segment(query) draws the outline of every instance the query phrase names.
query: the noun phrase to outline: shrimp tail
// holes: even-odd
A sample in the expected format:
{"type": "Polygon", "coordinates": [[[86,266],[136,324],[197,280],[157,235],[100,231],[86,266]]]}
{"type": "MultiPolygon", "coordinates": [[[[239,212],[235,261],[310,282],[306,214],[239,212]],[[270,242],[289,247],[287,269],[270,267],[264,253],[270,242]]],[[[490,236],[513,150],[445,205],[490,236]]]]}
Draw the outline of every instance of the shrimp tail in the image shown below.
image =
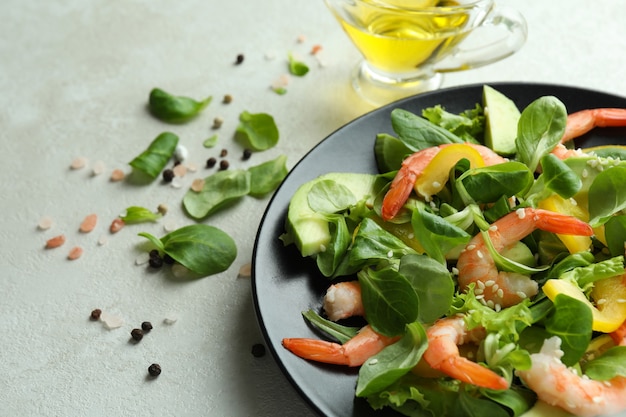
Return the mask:
{"type": "Polygon", "coordinates": [[[626,126],[626,109],[620,108],[599,108],[597,109],[589,109],[576,112],[569,115],[567,121],[565,133],[560,142],[564,143],[582,135],[597,127],[615,127],[626,126]]]}
{"type": "Polygon", "coordinates": [[[490,389],[499,390],[509,389],[509,384],[506,379],[487,368],[460,356],[456,356],[443,361],[438,366],[439,370],[452,377],[466,383],[490,389]]]}
{"type": "Polygon", "coordinates": [[[348,358],[344,355],[342,347],[340,344],[319,340],[303,338],[284,338],[282,341],[282,345],[297,356],[309,360],[331,364],[357,366],[348,363],[348,358]]]}
{"type": "Polygon", "coordinates": [[[591,236],[594,234],[593,230],[589,224],[583,221],[567,215],[555,212],[539,209],[537,209],[532,212],[535,217],[537,227],[542,230],[554,233],[581,236],[591,236]]]}

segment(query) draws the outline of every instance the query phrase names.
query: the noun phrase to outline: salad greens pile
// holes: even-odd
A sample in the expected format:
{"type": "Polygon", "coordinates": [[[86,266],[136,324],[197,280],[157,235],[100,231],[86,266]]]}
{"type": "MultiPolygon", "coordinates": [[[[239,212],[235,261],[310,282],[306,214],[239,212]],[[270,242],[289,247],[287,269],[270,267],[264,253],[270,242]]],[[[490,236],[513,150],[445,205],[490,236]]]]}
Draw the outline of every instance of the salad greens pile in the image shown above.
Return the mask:
{"type": "MultiPolygon", "coordinates": [[[[626,375],[626,347],[614,346],[608,335],[626,321],[626,288],[622,282],[626,236],[626,161],[611,157],[624,151],[619,146],[590,149],[562,161],[551,153],[562,139],[567,119],[566,107],[554,96],[539,97],[520,113],[517,123],[516,151],[506,162],[491,166],[471,167],[471,155],[460,150],[444,165],[446,181],[426,200],[413,192],[399,214],[389,221],[381,220],[381,202],[404,157],[423,149],[449,143],[484,143],[485,130],[489,129],[489,116],[481,104],[460,114],[451,114],[440,106],[424,109],[421,116],[402,109],[392,110],[391,121],[395,135],[378,134],[374,149],[379,175],[330,173],[300,186],[290,204],[285,233],[281,237],[285,244],[295,244],[303,256],[313,256],[321,273],[333,281],[359,278],[367,323],[378,333],[400,339],[361,365],[355,395],[366,399],[374,409],[389,407],[407,416],[519,416],[533,407],[539,395],[527,388],[515,373],[531,368],[531,354],[539,351],[546,339],[557,335],[561,340],[562,362],[599,381],[626,375]],[[594,237],[564,236],[537,230],[504,253],[489,250],[499,269],[529,276],[539,284],[539,294],[511,307],[494,310],[475,296],[472,285],[466,292],[458,288],[455,265],[460,252],[475,234],[484,233],[493,222],[510,212],[526,207],[540,208],[571,215],[589,223],[594,229],[594,237]],[[437,319],[463,313],[468,330],[480,326],[486,329],[486,336],[473,352],[473,358],[510,381],[510,389],[497,391],[481,388],[446,377],[435,378],[420,371],[422,355],[428,345],[425,329],[437,319]]],[[[332,322],[310,309],[303,315],[327,339],[345,344],[360,328],[332,322]]]]}

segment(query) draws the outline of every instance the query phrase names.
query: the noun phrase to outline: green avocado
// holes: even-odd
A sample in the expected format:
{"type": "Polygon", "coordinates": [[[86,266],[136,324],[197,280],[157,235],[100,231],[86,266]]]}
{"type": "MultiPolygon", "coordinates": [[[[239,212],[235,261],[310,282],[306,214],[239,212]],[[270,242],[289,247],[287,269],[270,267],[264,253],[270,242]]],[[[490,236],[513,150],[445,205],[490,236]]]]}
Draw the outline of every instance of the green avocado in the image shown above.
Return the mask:
{"type": "Polygon", "coordinates": [[[325,213],[313,210],[309,204],[309,192],[315,184],[329,179],[350,190],[354,195],[356,201],[366,200],[367,204],[372,205],[379,187],[377,185],[377,176],[368,174],[350,173],[330,173],[321,176],[300,186],[295,193],[290,201],[285,228],[286,232],[281,238],[285,244],[294,243],[303,256],[311,256],[323,251],[331,241],[328,223],[325,213]]]}
{"type": "Polygon", "coordinates": [[[485,138],[485,144],[496,152],[503,155],[512,155],[516,153],[515,141],[517,134],[517,127],[521,113],[513,101],[500,92],[485,84],[483,88],[483,106],[486,119],[485,138]]]}

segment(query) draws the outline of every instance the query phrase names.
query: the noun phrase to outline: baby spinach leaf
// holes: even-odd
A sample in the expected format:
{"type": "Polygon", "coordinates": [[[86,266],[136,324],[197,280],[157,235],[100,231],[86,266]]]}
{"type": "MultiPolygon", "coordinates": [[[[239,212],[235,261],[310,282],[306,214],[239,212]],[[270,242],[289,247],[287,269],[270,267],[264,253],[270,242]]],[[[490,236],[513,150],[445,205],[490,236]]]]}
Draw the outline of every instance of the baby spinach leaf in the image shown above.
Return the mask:
{"type": "Polygon", "coordinates": [[[125,215],[119,217],[127,224],[139,223],[144,222],[155,221],[162,217],[162,213],[156,213],[146,208],[137,206],[131,206],[126,209],[125,215]]]}
{"type": "Polygon", "coordinates": [[[288,60],[289,70],[291,74],[297,76],[301,77],[305,75],[309,72],[309,67],[304,63],[295,59],[292,54],[288,54],[288,60]]]}
{"type": "Polygon", "coordinates": [[[365,218],[360,224],[354,237],[352,247],[349,253],[349,260],[351,265],[361,265],[365,263],[371,263],[380,260],[385,260],[398,259],[407,254],[416,252],[397,237],[384,229],[373,220],[369,218],[365,218]]]}
{"type": "Polygon", "coordinates": [[[169,132],[164,132],[157,136],[151,143],[146,150],[132,160],[129,164],[135,169],[145,174],[152,179],[156,178],[161,172],[172,156],[178,143],[178,136],[169,132]]]}
{"type": "Polygon", "coordinates": [[[555,97],[551,96],[544,96],[534,101],[522,111],[518,125],[518,133],[515,142],[518,153],[518,159],[526,165],[533,173],[539,164],[539,161],[547,154],[551,152],[560,141],[563,136],[567,119],[567,112],[565,107],[562,102],[555,97]]]}
{"type": "Polygon", "coordinates": [[[215,134],[203,141],[203,146],[206,148],[210,148],[214,147],[217,143],[218,139],[218,135],[216,134],[215,134]]]}
{"type": "Polygon", "coordinates": [[[610,217],[626,208],[626,166],[622,165],[618,165],[598,173],[589,190],[589,210],[590,218],[589,222],[592,227],[596,227],[603,224],[610,219],[610,217]]]}
{"type": "Polygon", "coordinates": [[[408,111],[399,108],[393,110],[391,114],[391,121],[393,129],[404,144],[413,151],[417,151],[428,147],[435,146],[447,143],[461,143],[464,141],[445,129],[431,123],[427,120],[408,111]]]}
{"type": "Polygon", "coordinates": [[[335,272],[339,266],[345,255],[351,242],[352,235],[348,229],[344,216],[340,215],[332,215],[328,217],[328,225],[331,239],[325,250],[317,254],[316,259],[316,263],[321,273],[327,277],[331,277],[335,272]]]}
{"type": "Polygon", "coordinates": [[[382,133],[377,135],[374,147],[374,153],[378,169],[380,173],[385,173],[399,169],[404,158],[413,152],[404,143],[397,138],[387,134],[382,133]]]}
{"type": "Polygon", "coordinates": [[[563,198],[569,198],[575,195],[582,187],[582,181],[571,168],[558,158],[552,154],[546,154],[541,161],[543,182],[544,187],[555,192],[563,198]]]}
{"type": "Polygon", "coordinates": [[[234,240],[226,233],[215,227],[202,224],[196,224],[183,227],[171,232],[159,239],[148,233],[143,232],[138,234],[148,239],[161,251],[168,255],[191,271],[202,276],[213,275],[228,269],[236,257],[237,249],[234,240]]]}
{"type": "Polygon", "coordinates": [[[591,339],[592,333],[592,323],[593,319],[591,309],[582,302],[573,298],[563,294],[558,294],[553,302],[555,308],[545,321],[545,329],[552,335],[557,336],[561,339],[562,343],[561,347],[564,353],[561,361],[568,366],[572,366],[578,362],[584,353],[591,339]]]}
{"type": "Polygon", "coordinates": [[[507,162],[487,167],[482,167],[468,170],[456,180],[457,182],[462,181],[464,189],[472,198],[476,203],[492,203],[504,196],[508,198],[521,192],[527,189],[532,185],[534,178],[533,174],[526,165],[518,162],[507,162]]]}
{"type": "Polygon", "coordinates": [[[279,132],[274,120],[269,114],[263,113],[252,114],[244,110],[239,117],[240,123],[236,130],[235,137],[243,146],[256,151],[264,151],[276,145],[279,139],[279,132]]]}
{"type": "Polygon", "coordinates": [[[199,101],[188,97],[172,95],[159,88],[155,88],[151,90],[149,97],[149,109],[154,116],[163,121],[170,123],[184,123],[197,116],[211,101],[212,97],[210,96],[203,100],[199,101]]]}
{"type": "Polygon", "coordinates": [[[335,181],[328,179],[324,179],[314,183],[307,196],[308,203],[311,209],[317,212],[326,213],[337,213],[345,210],[357,203],[357,199],[349,188],[335,181]]]}
{"type": "Polygon", "coordinates": [[[286,162],[287,158],[286,155],[280,155],[277,158],[249,168],[250,176],[250,189],[249,194],[254,197],[262,197],[276,189],[284,179],[288,173],[286,162]]]}
{"type": "Polygon", "coordinates": [[[605,236],[610,253],[614,256],[624,253],[625,249],[624,244],[626,241],[626,215],[619,215],[617,216],[612,216],[605,224],[605,236]]]}
{"type": "Polygon", "coordinates": [[[427,347],[428,343],[426,333],[422,325],[417,323],[411,323],[406,325],[406,331],[403,337],[397,342],[384,348],[383,350],[366,361],[360,368],[357,382],[356,393],[356,397],[365,397],[373,394],[387,387],[409,372],[418,363],[427,347]]]}
{"type": "Polygon", "coordinates": [[[332,321],[323,318],[313,310],[310,309],[302,313],[303,317],[310,323],[318,329],[336,339],[341,343],[345,343],[351,339],[357,334],[360,327],[354,327],[344,326],[332,321]]]}
{"type": "Polygon", "coordinates": [[[227,170],[217,172],[206,178],[204,185],[201,191],[197,192],[190,189],[185,195],[183,199],[183,205],[188,214],[194,218],[199,220],[238,200],[249,193],[250,189],[250,172],[243,170],[227,170]]]}
{"type": "Polygon", "coordinates": [[[389,336],[403,334],[406,324],[414,322],[417,318],[419,300],[410,282],[390,266],[379,270],[374,270],[366,267],[357,274],[361,289],[364,309],[367,313],[367,319],[372,328],[379,333],[389,336]]]}
{"type": "Polygon", "coordinates": [[[584,364],[583,369],[584,373],[593,380],[607,381],[617,376],[626,377],[626,346],[616,346],[609,349],[600,356],[584,364]]]}
{"type": "Polygon", "coordinates": [[[430,323],[447,313],[452,303],[455,289],[455,285],[452,279],[451,275],[446,266],[425,255],[419,254],[409,254],[401,258],[398,272],[407,279],[412,285],[418,297],[419,303],[419,312],[418,316],[421,321],[425,323],[430,323]]]}

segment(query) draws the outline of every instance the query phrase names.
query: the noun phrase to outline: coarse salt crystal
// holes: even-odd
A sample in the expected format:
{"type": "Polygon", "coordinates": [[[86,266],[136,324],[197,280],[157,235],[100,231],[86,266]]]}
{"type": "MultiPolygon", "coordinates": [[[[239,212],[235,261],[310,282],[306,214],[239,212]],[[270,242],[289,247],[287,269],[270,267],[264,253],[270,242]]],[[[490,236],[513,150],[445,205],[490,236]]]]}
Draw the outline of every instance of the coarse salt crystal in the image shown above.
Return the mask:
{"type": "Polygon", "coordinates": [[[183,184],[182,183],[181,179],[178,177],[174,177],[170,184],[172,188],[177,188],[175,189],[181,188],[183,184]]]}
{"type": "Polygon", "coordinates": [[[187,170],[190,172],[196,172],[198,170],[198,166],[195,163],[191,162],[186,164],[187,170]]]}
{"type": "Polygon", "coordinates": [[[76,157],[71,163],[70,168],[74,170],[80,169],[84,168],[87,163],[87,159],[84,157],[76,157]]]}
{"type": "Polygon", "coordinates": [[[102,235],[98,238],[98,240],[97,242],[99,246],[102,246],[108,243],[108,240],[107,236],[103,235],[102,235]]]}
{"type": "Polygon", "coordinates": [[[175,324],[178,320],[179,319],[175,316],[170,314],[165,318],[163,319],[163,323],[167,325],[171,325],[175,324]]]}
{"type": "Polygon", "coordinates": [[[188,156],[188,152],[187,148],[183,145],[179,144],[177,144],[174,153],[175,158],[180,161],[184,161],[188,156]]]}
{"type": "Polygon", "coordinates": [[[119,316],[103,312],[101,314],[100,319],[103,323],[106,329],[111,330],[119,328],[124,324],[124,320],[119,316]]]}
{"type": "Polygon", "coordinates": [[[105,170],[105,165],[103,161],[96,161],[92,169],[92,174],[95,176],[102,174],[105,170]]]}
{"type": "Polygon", "coordinates": [[[163,225],[164,231],[169,232],[176,230],[178,227],[178,225],[175,220],[172,219],[168,221],[163,223],[163,225]]]}
{"type": "Polygon", "coordinates": [[[247,263],[243,265],[242,265],[239,270],[238,275],[240,277],[246,278],[251,276],[251,263],[247,263]]]}
{"type": "Polygon", "coordinates": [[[173,169],[174,174],[178,177],[183,177],[186,175],[187,171],[187,170],[186,166],[182,164],[177,164],[173,169]]]}
{"type": "Polygon", "coordinates": [[[50,228],[53,224],[53,222],[52,218],[48,216],[45,216],[41,218],[38,223],[38,228],[42,230],[46,230],[50,228]]]}
{"type": "Polygon", "coordinates": [[[125,173],[123,170],[119,169],[114,169],[111,174],[110,179],[110,181],[115,182],[117,182],[123,180],[125,177],[125,173]]]}

